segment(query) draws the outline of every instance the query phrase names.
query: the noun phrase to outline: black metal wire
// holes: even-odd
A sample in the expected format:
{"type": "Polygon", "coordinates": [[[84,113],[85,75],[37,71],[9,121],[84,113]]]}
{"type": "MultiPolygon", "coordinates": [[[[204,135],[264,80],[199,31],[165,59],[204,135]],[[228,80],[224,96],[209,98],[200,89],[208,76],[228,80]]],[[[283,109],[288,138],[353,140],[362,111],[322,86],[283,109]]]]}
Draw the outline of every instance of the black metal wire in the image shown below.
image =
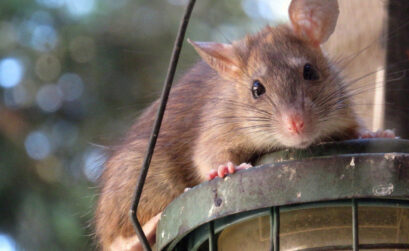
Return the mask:
{"type": "Polygon", "coordinates": [[[352,223],[353,243],[352,248],[353,246],[353,251],[358,251],[360,247],[359,244],[359,238],[358,219],[358,205],[356,199],[352,199],[352,223]]]}
{"type": "Polygon", "coordinates": [[[274,207],[271,207],[269,211],[270,228],[270,251],[274,251],[274,232],[273,228],[274,230],[274,224],[275,226],[274,221],[275,223],[274,218],[274,207]]]}
{"type": "MultiPolygon", "coordinates": [[[[403,249],[407,250],[409,248],[409,244],[407,243],[377,243],[375,244],[360,244],[359,247],[361,249],[403,249]]],[[[319,251],[346,250],[350,250],[354,249],[352,245],[338,245],[336,246],[328,246],[309,248],[297,249],[293,251],[319,251]]]]}
{"type": "Polygon", "coordinates": [[[274,207],[273,218],[274,222],[273,233],[273,237],[274,251],[279,251],[280,249],[279,239],[280,223],[280,211],[279,207],[274,207]]]}
{"type": "Polygon", "coordinates": [[[214,221],[212,221],[208,223],[209,225],[209,251],[217,251],[217,246],[215,233],[214,228],[214,221]]]}
{"type": "Polygon", "coordinates": [[[188,23],[196,0],[190,0],[187,6],[182,20],[180,25],[174,46],[163,90],[161,96],[160,106],[156,116],[153,129],[151,134],[148,148],[141,172],[138,181],[136,189],[134,193],[132,206],[130,213],[131,218],[138,237],[146,251],[151,251],[151,249],[147,239],[137,218],[137,210],[145,181],[156,143],[166,106],[172,84],[175,74],[177,64],[187,28],[188,23]]]}

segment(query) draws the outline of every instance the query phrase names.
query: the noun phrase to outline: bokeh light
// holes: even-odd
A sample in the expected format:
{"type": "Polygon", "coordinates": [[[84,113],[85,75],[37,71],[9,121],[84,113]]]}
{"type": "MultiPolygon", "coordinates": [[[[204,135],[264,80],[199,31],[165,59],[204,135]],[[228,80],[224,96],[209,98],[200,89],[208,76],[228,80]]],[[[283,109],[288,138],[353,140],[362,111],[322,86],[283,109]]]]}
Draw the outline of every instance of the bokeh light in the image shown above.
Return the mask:
{"type": "Polygon", "coordinates": [[[46,25],[39,25],[34,28],[34,29],[31,42],[33,48],[39,51],[49,51],[55,48],[57,43],[57,34],[55,30],[52,26],[46,25]]]}
{"type": "MultiPolygon", "coordinates": [[[[48,8],[55,8],[53,9],[59,8],[66,7],[68,13],[74,17],[80,17],[91,13],[95,8],[95,0],[37,0],[37,3],[48,8]]],[[[120,3],[124,2],[124,0],[121,0],[120,3]]]]}
{"type": "Polygon", "coordinates": [[[17,250],[16,245],[16,244],[13,238],[6,234],[0,233],[0,251],[12,251],[17,250]]]}
{"type": "Polygon", "coordinates": [[[49,51],[55,48],[58,41],[58,36],[57,32],[54,27],[54,18],[50,13],[43,10],[38,10],[33,12],[30,17],[23,20],[17,24],[17,35],[18,41],[21,45],[32,48],[38,51],[49,51]]]}
{"type": "Polygon", "coordinates": [[[58,120],[52,127],[51,131],[51,135],[52,145],[56,148],[65,147],[70,148],[68,147],[73,147],[77,140],[78,136],[78,128],[74,123],[64,120],[58,120]]]}
{"type": "Polygon", "coordinates": [[[43,111],[48,112],[54,112],[58,110],[61,106],[63,100],[62,99],[63,95],[60,89],[57,85],[52,84],[48,84],[41,87],[39,91],[37,92],[36,99],[37,104],[43,111]]]}
{"type": "Polygon", "coordinates": [[[40,160],[45,158],[49,156],[51,152],[52,148],[51,147],[50,141],[47,135],[40,131],[33,131],[27,136],[24,143],[27,154],[32,158],[36,160],[40,160]]]}
{"type": "Polygon", "coordinates": [[[245,13],[250,17],[254,19],[264,19],[272,21],[272,20],[277,21],[283,21],[288,20],[288,7],[291,1],[292,0],[279,0],[275,1],[267,0],[242,0],[242,7],[245,13]]]}
{"type": "Polygon", "coordinates": [[[6,90],[5,89],[4,96],[4,102],[6,106],[15,108],[23,106],[28,103],[29,95],[25,87],[21,85],[18,85],[14,87],[6,90]]]}
{"type": "Polygon", "coordinates": [[[43,180],[51,183],[59,181],[59,180],[62,176],[62,172],[61,163],[59,159],[52,155],[42,161],[38,163],[35,165],[35,169],[39,177],[43,180]]]}
{"type": "Polygon", "coordinates": [[[183,6],[187,4],[188,1],[186,0],[167,0],[170,4],[177,5],[183,5],[183,6]]]}
{"type": "Polygon", "coordinates": [[[14,25],[10,22],[2,21],[4,22],[0,22],[0,49],[5,49],[9,47],[13,46],[17,39],[17,32],[14,25]]]}
{"type": "Polygon", "coordinates": [[[23,76],[23,70],[24,70],[23,66],[19,60],[15,58],[5,58],[0,61],[0,85],[5,88],[10,88],[16,86],[21,80],[23,76]]]}
{"type": "Polygon", "coordinates": [[[41,80],[46,81],[51,81],[55,79],[60,73],[61,69],[61,66],[59,58],[54,55],[50,53],[51,54],[42,54],[38,59],[36,62],[35,66],[35,70],[37,75],[41,80]]]}
{"type": "Polygon", "coordinates": [[[104,6],[106,6],[111,9],[118,9],[123,7],[130,1],[128,0],[118,0],[114,1],[110,0],[99,0],[99,3],[103,3],[104,6]]]}
{"type": "Polygon", "coordinates": [[[35,2],[39,3],[39,4],[49,8],[58,8],[62,7],[65,3],[65,0],[38,0],[35,2]]]}
{"type": "Polygon", "coordinates": [[[62,91],[64,100],[69,101],[73,101],[77,99],[82,95],[84,87],[83,82],[81,78],[78,74],[72,73],[66,73],[62,75],[58,81],[58,86],[61,90],[62,91]]]}
{"type": "Polygon", "coordinates": [[[69,47],[72,59],[79,63],[84,63],[89,61],[93,59],[95,52],[95,43],[93,39],[89,37],[84,36],[80,36],[75,38],[70,42],[70,47],[69,47]]]}
{"type": "Polygon", "coordinates": [[[91,13],[94,9],[95,5],[95,1],[93,0],[66,0],[66,5],[68,10],[71,15],[76,16],[80,16],[85,15],[91,13]]]}
{"type": "Polygon", "coordinates": [[[54,19],[52,15],[48,12],[43,10],[36,10],[38,11],[34,11],[29,20],[30,26],[33,28],[38,25],[50,25],[50,26],[54,25],[54,19]]]}
{"type": "Polygon", "coordinates": [[[94,147],[89,149],[89,150],[85,152],[83,160],[84,160],[84,166],[83,170],[85,175],[89,181],[94,182],[96,182],[102,172],[103,166],[107,158],[103,151],[101,149],[95,148],[94,147]]]}

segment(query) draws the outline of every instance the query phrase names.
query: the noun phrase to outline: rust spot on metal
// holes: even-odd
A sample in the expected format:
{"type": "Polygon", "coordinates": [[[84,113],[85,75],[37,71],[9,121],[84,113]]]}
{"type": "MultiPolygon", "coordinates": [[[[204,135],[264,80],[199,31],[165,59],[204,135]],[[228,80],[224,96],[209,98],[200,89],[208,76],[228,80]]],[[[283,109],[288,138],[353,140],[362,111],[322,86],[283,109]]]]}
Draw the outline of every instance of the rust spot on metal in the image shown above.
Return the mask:
{"type": "Polygon", "coordinates": [[[216,207],[219,207],[222,203],[222,199],[220,198],[215,198],[215,202],[214,200],[216,207]]]}
{"type": "Polygon", "coordinates": [[[213,188],[212,191],[214,194],[214,204],[217,208],[218,207],[222,204],[222,199],[218,197],[218,193],[216,188],[213,188]]]}

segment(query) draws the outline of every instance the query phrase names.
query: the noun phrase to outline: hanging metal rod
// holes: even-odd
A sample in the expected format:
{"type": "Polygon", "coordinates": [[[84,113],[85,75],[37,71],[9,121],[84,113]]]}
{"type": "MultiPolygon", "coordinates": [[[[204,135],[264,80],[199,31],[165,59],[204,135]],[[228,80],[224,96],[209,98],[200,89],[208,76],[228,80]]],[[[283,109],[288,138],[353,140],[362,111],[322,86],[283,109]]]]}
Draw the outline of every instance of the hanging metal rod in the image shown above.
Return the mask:
{"type": "Polygon", "coordinates": [[[143,188],[147,175],[159,132],[171,88],[175,74],[178,61],[190,17],[196,0],[190,0],[188,4],[181,22],[173,50],[164,86],[161,94],[159,110],[158,110],[150,138],[148,149],[144,160],[143,165],[138,181],[133,197],[132,207],[130,213],[134,227],[139,239],[144,247],[145,251],[151,251],[149,243],[137,218],[137,210],[143,188]]]}

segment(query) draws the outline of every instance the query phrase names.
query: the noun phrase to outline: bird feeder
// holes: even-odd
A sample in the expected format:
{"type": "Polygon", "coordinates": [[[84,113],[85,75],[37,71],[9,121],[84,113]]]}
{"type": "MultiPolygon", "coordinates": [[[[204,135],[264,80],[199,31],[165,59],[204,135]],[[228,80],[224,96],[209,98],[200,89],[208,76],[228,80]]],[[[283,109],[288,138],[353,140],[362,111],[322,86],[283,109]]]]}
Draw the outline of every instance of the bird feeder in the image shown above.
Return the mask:
{"type": "Polygon", "coordinates": [[[260,159],[255,167],[235,173],[222,179],[218,178],[195,187],[175,199],[164,211],[157,230],[157,250],[296,250],[300,251],[331,250],[364,250],[368,249],[387,250],[409,250],[409,141],[397,139],[367,139],[327,143],[323,143],[304,150],[285,150],[264,155],[260,159]]]}

